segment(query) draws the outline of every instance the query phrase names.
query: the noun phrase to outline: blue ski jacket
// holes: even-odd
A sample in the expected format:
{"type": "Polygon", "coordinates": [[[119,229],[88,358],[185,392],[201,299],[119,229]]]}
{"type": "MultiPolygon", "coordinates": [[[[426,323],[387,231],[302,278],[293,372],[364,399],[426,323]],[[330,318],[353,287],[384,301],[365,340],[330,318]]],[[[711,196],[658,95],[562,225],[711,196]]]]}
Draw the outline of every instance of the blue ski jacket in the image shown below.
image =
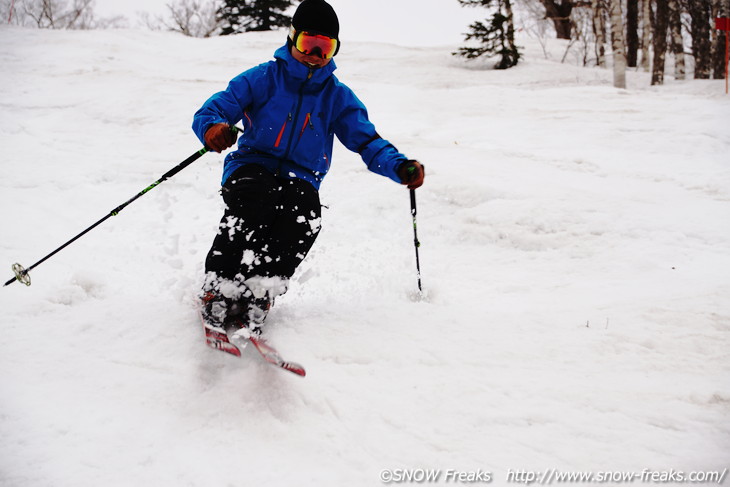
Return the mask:
{"type": "Polygon", "coordinates": [[[273,60],[250,69],[232,79],[226,89],[211,96],[195,114],[192,128],[202,143],[209,127],[217,123],[234,124],[242,120],[244,131],[238,141],[238,148],[226,156],[223,174],[223,184],[240,166],[253,163],[261,165],[274,174],[288,179],[299,178],[309,182],[318,189],[332,162],[333,139],[335,135],[350,150],[359,153],[369,170],[401,183],[396,169],[407,158],[392,145],[378,135],[373,124],[369,121],[366,108],[350,89],[339,81],[332,72],[337,68],[333,60],[322,68],[313,70],[293,58],[287,45],[276,50],[273,60]]]}

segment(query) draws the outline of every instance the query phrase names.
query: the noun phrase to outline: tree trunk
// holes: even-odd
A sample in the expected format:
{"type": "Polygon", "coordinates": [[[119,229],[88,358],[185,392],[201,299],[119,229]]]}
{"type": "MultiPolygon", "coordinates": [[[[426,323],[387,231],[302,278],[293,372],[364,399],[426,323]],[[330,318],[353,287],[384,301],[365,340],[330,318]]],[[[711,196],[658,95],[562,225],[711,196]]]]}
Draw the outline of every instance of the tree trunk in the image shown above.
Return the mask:
{"type": "MultiPolygon", "coordinates": [[[[506,33],[507,41],[509,49],[512,53],[517,53],[518,49],[515,43],[515,37],[514,18],[511,0],[504,0],[504,7],[507,19],[507,29],[506,33]]],[[[514,65],[512,66],[516,65],[516,59],[514,65]]]]}
{"type": "Polygon", "coordinates": [[[593,20],[593,28],[596,41],[596,55],[597,65],[605,68],[606,64],[605,56],[606,34],[605,10],[604,7],[603,0],[592,0],[593,20]]]}
{"type": "Polygon", "coordinates": [[[621,0],[610,0],[611,36],[613,56],[614,87],[626,89],[626,47],[624,37],[623,22],[621,6],[621,0]]]}
{"type": "Polygon", "coordinates": [[[711,9],[708,1],[692,1],[688,3],[691,20],[692,48],[693,56],[695,60],[695,68],[694,79],[709,79],[712,70],[711,57],[711,28],[715,27],[710,25],[711,19],[711,9]]]}
{"type": "Polygon", "coordinates": [[[669,0],[669,24],[672,42],[671,43],[671,49],[675,58],[675,80],[685,80],[685,69],[684,46],[681,30],[681,7],[678,0],[669,0]]]}
{"type": "MultiPolygon", "coordinates": [[[[712,58],[713,76],[714,79],[725,79],[725,57],[726,41],[725,37],[728,35],[728,31],[717,31],[714,42],[712,58]]],[[[713,0],[712,17],[730,17],[730,0],[713,0]]]]}
{"type": "Polygon", "coordinates": [[[652,85],[659,85],[663,84],[664,77],[665,59],[667,44],[667,36],[669,12],[668,9],[668,0],[656,0],[656,18],[654,28],[654,38],[653,42],[654,52],[654,58],[652,72],[652,85]]]}
{"type": "Polygon", "coordinates": [[[642,53],[641,60],[641,69],[647,73],[650,69],[650,49],[649,49],[651,41],[652,26],[651,9],[651,0],[642,0],[642,29],[641,52],[642,53]]]}
{"type": "Polygon", "coordinates": [[[571,39],[572,29],[572,23],[570,17],[574,3],[570,0],[562,0],[560,4],[556,4],[555,0],[540,0],[544,6],[546,11],[546,17],[552,20],[556,31],[557,39],[571,39]]]}
{"type": "Polygon", "coordinates": [[[636,67],[637,63],[639,42],[638,31],[638,20],[639,4],[638,0],[630,0],[627,2],[626,23],[627,36],[626,34],[627,64],[628,67],[636,67]]]}

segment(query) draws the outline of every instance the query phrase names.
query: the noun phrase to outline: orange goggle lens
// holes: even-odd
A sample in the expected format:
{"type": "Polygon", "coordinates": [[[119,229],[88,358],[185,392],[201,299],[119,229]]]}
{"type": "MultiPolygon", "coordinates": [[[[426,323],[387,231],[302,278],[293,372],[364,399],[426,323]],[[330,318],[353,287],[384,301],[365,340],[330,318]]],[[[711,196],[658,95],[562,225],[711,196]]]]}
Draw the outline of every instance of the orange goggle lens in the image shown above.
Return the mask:
{"type": "Polygon", "coordinates": [[[305,32],[301,32],[296,35],[294,43],[295,48],[300,52],[306,55],[317,55],[323,59],[330,59],[336,54],[339,42],[338,40],[327,36],[316,34],[312,34],[305,32]]]}

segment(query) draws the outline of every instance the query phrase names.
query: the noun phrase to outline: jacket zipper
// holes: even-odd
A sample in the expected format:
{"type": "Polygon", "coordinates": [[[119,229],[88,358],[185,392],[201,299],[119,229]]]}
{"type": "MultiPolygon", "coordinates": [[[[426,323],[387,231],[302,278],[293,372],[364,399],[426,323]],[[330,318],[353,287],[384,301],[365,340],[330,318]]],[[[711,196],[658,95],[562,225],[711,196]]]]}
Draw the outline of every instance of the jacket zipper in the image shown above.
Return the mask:
{"type": "Polygon", "coordinates": [[[311,120],[311,113],[307,113],[305,119],[305,120],[300,131],[299,138],[300,141],[308,125],[310,129],[314,129],[314,126],[311,120]]]}
{"type": "Polygon", "coordinates": [[[278,134],[277,138],[275,142],[274,147],[277,148],[279,147],[283,136],[287,126],[290,121],[292,121],[292,116],[291,112],[290,112],[284,122],[278,134]]]}
{"type": "MultiPolygon", "coordinates": [[[[301,108],[303,101],[303,92],[305,87],[308,82],[312,77],[314,73],[314,69],[310,69],[306,80],[302,82],[299,90],[297,103],[293,119],[294,121],[298,120],[301,108]]],[[[290,153],[294,135],[296,130],[292,130],[289,135],[289,137],[284,155],[284,160],[288,160],[290,153]]]]}

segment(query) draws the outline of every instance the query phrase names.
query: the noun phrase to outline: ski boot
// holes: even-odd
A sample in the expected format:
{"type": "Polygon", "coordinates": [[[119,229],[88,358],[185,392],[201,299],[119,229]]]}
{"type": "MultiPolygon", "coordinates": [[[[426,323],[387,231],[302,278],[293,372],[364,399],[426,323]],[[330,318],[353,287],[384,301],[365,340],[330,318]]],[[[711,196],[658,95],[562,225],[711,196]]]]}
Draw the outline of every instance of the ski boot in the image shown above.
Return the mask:
{"type": "Polygon", "coordinates": [[[225,326],[226,333],[230,342],[240,348],[244,347],[248,343],[250,338],[257,338],[261,336],[263,324],[272,305],[272,301],[266,297],[257,299],[249,295],[234,304],[239,313],[232,315],[225,326]]]}
{"type": "Polygon", "coordinates": [[[240,351],[238,347],[230,343],[226,330],[229,326],[229,324],[240,312],[240,307],[237,303],[230,299],[211,291],[202,294],[200,312],[204,328],[207,345],[213,348],[225,351],[236,356],[240,356],[240,351]]]}

